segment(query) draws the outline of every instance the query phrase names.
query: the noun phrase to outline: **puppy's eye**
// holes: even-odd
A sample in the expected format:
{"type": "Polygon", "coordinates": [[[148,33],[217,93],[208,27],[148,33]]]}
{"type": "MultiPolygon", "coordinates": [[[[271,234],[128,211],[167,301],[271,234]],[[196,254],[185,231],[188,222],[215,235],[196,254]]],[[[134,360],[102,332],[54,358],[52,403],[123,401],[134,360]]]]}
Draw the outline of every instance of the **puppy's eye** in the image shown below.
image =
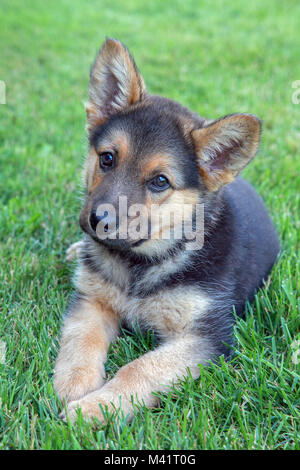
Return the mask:
{"type": "Polygon", "coordinates": [[[153,191],[163,191],[169,188],[170,186],[170,184],[168,180],[165,176],[161,175],[158,175],[149,182],[148,185],[149,189],[153,191]]]}
{"type": "Polygon", "coordinates": [[[111,152],[104,152],[102,153],[101,153],[99,157],[100,157],[99,164],[102,169],[107,170],[111,169],[114,166],[115,162],[115,157],[113,153],[111,152]]]}

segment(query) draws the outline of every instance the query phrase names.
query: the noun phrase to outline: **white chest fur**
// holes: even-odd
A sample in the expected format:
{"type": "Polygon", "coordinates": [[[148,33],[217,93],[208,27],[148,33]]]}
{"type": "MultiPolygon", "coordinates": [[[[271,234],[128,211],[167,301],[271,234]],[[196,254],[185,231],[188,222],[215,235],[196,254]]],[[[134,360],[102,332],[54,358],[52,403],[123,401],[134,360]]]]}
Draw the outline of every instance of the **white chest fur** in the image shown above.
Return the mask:
{"type": "Polygon", "coordinates": [[[195,319],[201,317],[207,310],[209,303],[209,299],[199,288],[190,286],[178,286],[174,288],[163,289],[144,298],[136,297],[127,293],[125,289],[117,286],[101,277],[100,273],[92,273],[85,265],[81,264],[78,268],[75,277],[75,284],[77,289],[91,299],[98,299],[105,303],[116,312],[122,322],[124,319],[128,324],[141,323],[144,327],[154,329],[164,336],[175,335],[181,335],[192,330],[195,319]]]}

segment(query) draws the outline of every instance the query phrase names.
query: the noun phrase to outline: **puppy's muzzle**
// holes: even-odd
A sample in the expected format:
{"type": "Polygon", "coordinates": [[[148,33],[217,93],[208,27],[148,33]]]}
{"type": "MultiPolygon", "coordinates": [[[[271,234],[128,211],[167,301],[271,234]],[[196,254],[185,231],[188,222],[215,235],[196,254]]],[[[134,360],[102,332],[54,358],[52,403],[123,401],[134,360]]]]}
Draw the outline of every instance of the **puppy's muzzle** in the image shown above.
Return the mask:
{"type": "MultiPolygon", "coordinates": [[[[93,231],[96,232],[97,225],[102,221],[103,224],[104,219],[106,219],[108,215],[108,213],[106,210],[103,215],[98,215],[97,216],[96,211],[92,211],[89,219],[90,225],[93,231]]],[[[106,224],[108,227],[108,223],[106,220],[106,224]]]]}
{"type": "Polygon", "coordinates": [[[97,233],[101,231],[102,233],[106,233],[106,235],[108,235],[114,232],[118,229],[118,221],[115,215],[111,214],[107,211],[106,212],[105,210],[103,214],[97,214],[95,210],[93,210],[90,215],[89,222],[92,229],[95,233],[97,233]]]}

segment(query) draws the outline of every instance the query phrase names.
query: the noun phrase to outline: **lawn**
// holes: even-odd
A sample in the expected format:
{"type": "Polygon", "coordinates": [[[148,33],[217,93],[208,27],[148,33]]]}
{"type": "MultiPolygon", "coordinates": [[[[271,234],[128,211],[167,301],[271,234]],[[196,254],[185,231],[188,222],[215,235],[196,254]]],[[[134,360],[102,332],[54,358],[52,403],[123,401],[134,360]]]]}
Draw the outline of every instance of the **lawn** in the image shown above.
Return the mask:
{"type": "MultiPolygon", "coordinates": [[[[168,0],[150,2],[145,0],[87,1],[0,0],[0,79],[6,83],[6,104],[0,104],[0,280],[0,449],[300,449],[299,372],[294,340],[299,339],[298,255],[299,241],[300,104],[292,104],[293,82],[300,79],[299,59],[300,41],[299,19],[300,5],[297,0],[251,1],[168,0]],[[282,241],[282,253],[266,287],[258,292],[244,319],[237,322],[235,350],[231,361],[201,369],[200,379],[196,381],[188,378],[166,395],[161,395],[159,409],[141,409],[130,424],[111,421],[106,427],[95,429],[81,419],[75,426],[61,422],[58,417],[60,405],[53,388],[52,377],[63,313],[71,293],[74,264],[65,262],[65,250],[80,237],[78,221],[82,161],[87,148],[83,102],[87,97],[89,68],[99,47],[107,35],[121,40],[130,48],[151,92],[168,96],[190,107],[203,116],[216,118],[232,112],[251,112],[263,119],[263,135],[260,153],[243,175],[254,185],[267,204],[282,241]]],[[[151,338],[143,339],[135,335],[124,335],[111,347],[107,367],[108,376],[113,375],[118,368],[153,346],[151,338]]]]}

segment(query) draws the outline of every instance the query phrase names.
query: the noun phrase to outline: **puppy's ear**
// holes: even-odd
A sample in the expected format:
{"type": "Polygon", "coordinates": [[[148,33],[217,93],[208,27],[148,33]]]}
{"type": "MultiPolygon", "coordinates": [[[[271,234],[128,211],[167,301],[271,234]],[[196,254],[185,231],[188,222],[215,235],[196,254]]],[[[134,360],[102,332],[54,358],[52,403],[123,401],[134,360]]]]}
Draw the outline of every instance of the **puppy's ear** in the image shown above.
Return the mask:
{"type": "Polygon", "coordinates": [[[145,92],[145,86],[142,78],[138,71],[133,59],[126,47],[120,42],[114,39],[107,39],[101,49],[92,67],[90,75],[89,94],[89,101],[86,105],[87,119],[87,127],[89,131],[96,125],[103,123],[113,114],[130,106],[142,100],[145,92]]]}
{"type": "Polygon", "coordinates": [[[202,177],[207,188],[211,191],[216,191],[224,185],[233,181],[235,177],[239,174],[255,155],[258,149],[261,131],[261,121],[256,116],[248,114],[233,114],[217,120],[202,128],[191,131],[196,153],[198,158],[199,168],[202,177]]]}

